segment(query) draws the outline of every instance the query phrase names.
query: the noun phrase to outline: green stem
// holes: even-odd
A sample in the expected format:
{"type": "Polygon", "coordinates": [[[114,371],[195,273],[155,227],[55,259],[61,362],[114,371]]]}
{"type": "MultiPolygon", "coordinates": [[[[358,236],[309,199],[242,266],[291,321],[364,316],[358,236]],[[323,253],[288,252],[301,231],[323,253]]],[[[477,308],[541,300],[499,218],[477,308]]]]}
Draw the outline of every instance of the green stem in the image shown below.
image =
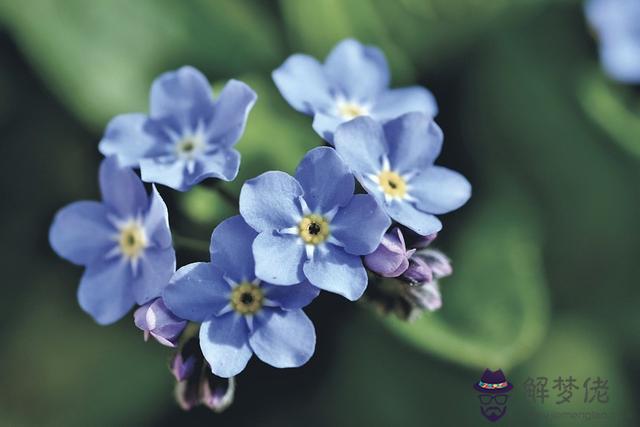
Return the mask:
{"type": "Polygon", "coordinates": [[[181,248],[199,252],[209,252],[209,243],[205,241],[184,236],[178,234],[174,232],[172,235],[175,246],[181,248]]]}
{"type": "Polygon", "coordinates": [[[635,98],[635,94],[626,91],[627,88],[616,86],[610,83],[598,72],[592,72],[585,75],[580,86],[579,99],[585,112],[601,129],[605,131],[612,140],[633,155],[640,157],[640,140],[638,136],[640,132],[640,114],[628,106],[626,100],[635,98]]]}

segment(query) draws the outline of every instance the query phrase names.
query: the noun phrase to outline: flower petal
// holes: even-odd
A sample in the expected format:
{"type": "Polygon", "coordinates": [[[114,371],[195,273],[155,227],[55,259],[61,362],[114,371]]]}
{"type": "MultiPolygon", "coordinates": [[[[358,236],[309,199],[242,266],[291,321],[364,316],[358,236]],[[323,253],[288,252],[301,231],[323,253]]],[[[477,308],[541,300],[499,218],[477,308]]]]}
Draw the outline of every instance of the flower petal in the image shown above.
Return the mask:
{"type": "Polygon", "coordinates": [[[437,166],[433,166],[423,170],[410,181],[411,188],[409,194],[416,199],[416,206],[421,210],[435,214],[441,214],[449,212],[459,208],[467,202],[471,195],[471,186],[467,179],[459,173],[443,167],[437,166]]]}
{"type": "Polygon", "coordinates": [[[168,212],[167,207],[156,188],[154,184],[152,187],[151,201],[148,210],[144,219],[144,227],[149,240],[151,244],[159,248],[168,248],[172,246],[172,238],[168,218],[168,212]]]}
{"type": "Polygon", "coordinates": [[[297,201],[303,193],[301,186],[294,178],[284,172],[270,171],[250,180],[246,181],[242,187],[240,195],[240,212],[246,222],[258,232],[283,229],[296,225],[300,218],[300,209],[297,201]]]}
{"type": "Polygon", "coordinates": [[[327,142],[332,145],[334,144],[334,134],[336,130],[339,125],[346,121],[346,120],[340,117],[334,115],[330,115],[322,113],[315,113],[313,121],[312,126],[316,133],[321,137],[327,142]]]}
{"type": "Polygon", "coordinates": [[[430,91],[423,87],[419,86],[412,86],[410,87],[386,90],[380,94],[371,110],[371,115],[380,121],[385,121],[396,118],[406,113],[413,112],[421,112],[431,117],[435,117],[438,112],[437,104],[433,95],[430,91]]]}
{"type": "Polygon", "coordinates": [[[116,155],[121,166],[137,167],[140,159],[144,157],[153,147],[155,143],[153,136],[145,132],[144,128],[148,119],[146,115],[141,113],[131,113],[115,116],[108,124],[102,139],[99,144],[99,151],[105,156],[116,155]]]}
{"type": "Polygon", "coordinates": [[[202,322],[210,316],[217,313],[229,303],[230,288],[223,278],[221,272],[216,269],[209,263],[198,262],[187,265],[179,269],[172,277],[169,284],[163,291],[163,299],[167,307],[178,317],[196,322],[202,322]]]}
{"type": "Polygon", "coordinates": [[[103,257],[115,245],[115,241],[111,238],[116,232],[115,228],[107,221],[107,209],[103,204],[93,201],[81,201],[70,204],[58,211],[55,216],[49,231],[49,242],[54,251],[60,256],[75,264],[88,265],[94,260],[103,257]]]}
{"type": "Polygon", "coordinates": [[[419,234],[424,236],[438,232],[442,229],[442,224],[434,215],[424,212],[418,209],[410,203],[405,201],[395,201],[395,200],[389,203],[385,203],[384,207],[390,216],[399,223],[409,228],[419,234]]]}
{"type": "Polygon", "coordinates": [[[140,160],[140,167],[141,177],[143,181],[156,183],[165,185],[179,191],[187,191],[190,187],[185,178],[186,172],[184,162],[179,160],[165,161],[161,161],[151,158],[140,160]]]}
{"type": "Polygon", "coordinates": [[[308,261],[304,264],[304,273],[310,283],[324,290],[342,295],[348,299],[354,301],[360,298],[364,292],[367,286],[367,276],[366,271],[359,256],[348,254],[341,248],[327,243],[324,248],[316,250],[312,259],[308,261]]]}
{"type": "Polygon", "coordinates": [[[304,278],[302,267],[305,255],[305,247],[298,236],[292,235],[282,235],[272,231],[266,231],[259,234],[253,242],[253,253],[256,265],[255,269],[255,273],[257,277],[266,282],[281,285],[293,285],[302,282],[304,278]]]}
{"type": "Polygon", "coordinates": [[[325,71],[330,80],[338,85],[351,100],[363,101],[372,99],[379,93],[388,87],[390,78],[389,68],[384,55],[380,49],[370,46],[366,46],[353,39],[346,39],[335,46],[326,59],[324,66],[325,71]]]}
{"type": "Polygon", "coordinates": [[[210,365],[213,373],[221,377],[229,378],[240,373],[245,367],[252,355],[252,351],[248,343],[248,329],[245,319],[233,311],[218,317],[212,317],[203,322],[200,329],[200,344],[203,354],[210,365]]]}
{"type": "Polygon", "coordinates": [[[331,86],[325,75],[322,65],[314,58],[308,55],[294,54],[289,57],[280,67],[273,71],[272,77],[281,94],[290,105],[298,111],[310,115],[318,111],[324,111],[332,107],[334,102],[331,92],[331,86]]]}
{"type": "Polygon", "coordinates": [[[132,282],[132,287],[135,299],[137,304],[141,305],[157,297],[161,296],[163,289],[168,285],[176,267],[176,258],[174,249],[171,246],[167,248],[147,248],[144,252],[144,256],[139,260],[140,264],[138,273],[132,282]]]}
{"type": "Polygon", "coordinates": [[[289,311],[279,310],[270,310],[256,319],[257,324],[249,338],[250,345],[258,358],[272,366],[279,368],[288,368],[301,366],[309,360],[315,351],[316,336],[313,324],[302,310],[293,310],[289,311]]]}
{"type": "Polygon", "coordinates": [[[108,157],[103,160],[100,166],[99,175],[100,188],[105,205],[111,210],[115,212],[122,218],[127,218],[134,217],[144,212],[148,206],[148,196],[140,179],[129,167],[121,167],[115,157],[108,157]]]}
{"type": "Polygon", "coordinates": [[[382,159],[387,153],[387,145],[384,132],[382,126],[374,120],[368,117],[358,117],[339,126],[334,135],[334,142],[336,150],[351,170],[359,179],[368,174],[378,174],[382,167],[382,159]]]}
{"type": "Polygon", "coordinates": [[[263,284],[262,289],[264,290],[266,298],[278,304],[280,308],[290,310],[303,308],[312,302],[318,295],[320,290],[305,280],[304,282],[293,286],[276,286],[268,284],[263,284]]]}
{"type": "Polygon", "coordinates": [[[213,104],[212,96],[213,96],[212,88],[204,75],[196,69],[190,66],[184,66],[177,70],[164,73],[154,80],[151,88],[150,103],[150,116],[153,118],[160,118],[172,115],[178,115],[192,111],[211,108],[213,104]]]}
{"type": "Polygon", "coordinates": [[[323,214],[338,206],[345,206],[352,199],[355,186],[355,181],[347,166],[334,150],[328,147],[319,147],[309,151],[304,157],[298,167],[295,176],[304,191],[304,200],[312,212],[323,214]]]}
{"type": "Polygon", "coordinates": [[[600,51],[600,56],[602,64],[605,70],[610,76],[618,81],[625,83],[634,84],[640,82],[640,48],[638,45],[638,40],[630,37],[620,37],[614,42],[605,42],[601,44],[600,51]]]}
{"type": "Polygon", "coordinates": [[[236,143],[244,131],[249,113],[257,99],[257,95],[249,86],[242,82],[231,79],[224,87],[214,105],[214,110],[213,117],[208,126],[206,134],[209,143],[220,147],[230,147],[236,143]]]}
{"type": "Polygon", "coordinates": [[[391,224],[391,220],[387,214],[378,204],[372,195],[359,194],[354,196],[349,204],[338,212],[331,223],[331,235],[343,244],[346,252],[356,255],[365,255],[375,251],[380,243],[385,232],[391,224]]]}
{"type": "Polygon", "coordinates": [[[392,169],[402,174],[418,171],[431,166],[440,153],[443,140],[443,133],[431,117],[421,113],[408,113],[385,124],[384,129],[389,149],[389,159],[392,169]]]}
{"type": "Polygon", "coordinates": [[[93,317],[96,322],[102,325],[114,323],[125,315],[134,305],[134,298],[132,290],[129,264],[120,259],[113,259],[107,262],[95,263],[88,266],[81,280],[77,294],[79,303],[82,309],[93,317]]]}
{"type": "Polygon", "coordinates": [[[210,249],[212,265],[237,282],[247,281],[251,281],[255,279],[255,265],[252,253],[252,245],[257,234],[249,225],[247,225],[240,215],[236,215],[220,223],[214,230],[211,237],[211,242],[210,249]]]}
{"type": "Polygon", "coordinates": [[[227,181],[231,181],[235,179],[238,173],[240,164],[240,153],[234,149],[222,149],[210,154],[198,156],[196,166],[192,174],[186,174],[184,185],[187,189],[195,185],[208,178],[215,178],[227,181]]]}

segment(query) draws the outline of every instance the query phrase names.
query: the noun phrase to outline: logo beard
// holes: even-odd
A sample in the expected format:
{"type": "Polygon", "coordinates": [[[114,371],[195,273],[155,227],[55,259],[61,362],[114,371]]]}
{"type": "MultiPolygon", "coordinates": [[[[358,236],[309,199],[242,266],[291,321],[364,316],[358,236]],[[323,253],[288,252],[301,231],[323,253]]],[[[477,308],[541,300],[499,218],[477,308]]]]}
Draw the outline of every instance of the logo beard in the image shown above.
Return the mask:
{"type": "Polygon", "coordinates": [[[491,421],[496,421],[504,415],[506,411],[506,406],[481,406],[481,414],[491,421]]]}

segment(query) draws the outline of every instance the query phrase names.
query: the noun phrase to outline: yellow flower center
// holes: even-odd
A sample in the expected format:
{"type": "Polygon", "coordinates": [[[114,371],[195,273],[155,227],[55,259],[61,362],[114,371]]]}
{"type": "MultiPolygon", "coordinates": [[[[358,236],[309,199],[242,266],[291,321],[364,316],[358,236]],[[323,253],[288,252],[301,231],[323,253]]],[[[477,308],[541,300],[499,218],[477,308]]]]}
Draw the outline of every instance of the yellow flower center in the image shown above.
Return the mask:
{"type": "Polygon", "coordinates": [[[192,152],[195,147],[195,143],[192,140],[188,139],[180,143],[180,148],[179,146],[180,151],[184,153],[188,153],[192,152]]]}
{"type": "Polygon", "coordinates": [[[404,179],[398,174],[392,171],[383,171],[378,175],[379,183],[380,185],[386,195],[396,198],[403,198],[406,194],[406,183],[404,179]]]}
{"type": "Polygon", "coordinates": [[[368,114],[368,110],[364,107],[355,103],[349,102],[338,102],[338,112],[342,118],[350,120],[356,117],[366,115],[368,114]]]}
{"type": "Polygon", "coordinates": [[[118,239],[121,252],[126,256],[130,258],[137,258],[146,246],[147,244],[145,233],[143,228],[138,223],[132,223],[124,226],[120,231],[119,239],[118,239]]]}
{"type": "Polygon", "coordinates": [[[198,151],[203,144],[202,140],[199,136],[195,135],[196,136],[187,137],[178,142],[176,146],[176,150],[178,154],[187,157],[191,157],[197,149],[198,151]]]}
{"type": "Polygon", "coordinates": [[[261,309],[264,301],[264,294],[258,285],[246,282],[243,282],[233,289],[231,296],[231,307],[237,312],[243,315],[249,315],[254,314],[261,309]]]}
{"type": "Polygon", "coordinates": [[[316,245],[326,240],[329,235],[330,230],[328,221],[322,216],[315,214],[306,215],[298,224],[299,234],[303,241],[308,244],[316,245]]]}

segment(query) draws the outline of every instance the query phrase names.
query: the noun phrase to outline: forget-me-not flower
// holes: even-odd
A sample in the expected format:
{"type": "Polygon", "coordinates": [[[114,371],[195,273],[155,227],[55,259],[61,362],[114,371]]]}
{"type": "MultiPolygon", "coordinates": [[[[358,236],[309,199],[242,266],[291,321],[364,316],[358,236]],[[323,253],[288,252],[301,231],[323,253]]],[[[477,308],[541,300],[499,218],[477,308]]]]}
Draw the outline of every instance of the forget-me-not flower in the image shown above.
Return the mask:
{"type": "Polygon", "coordinates": [[[142,305],[159,296],[175,270],[175,257],[169,225],[166,205],[154,187],[149,198],[140,179],[130,168],[120,167],[116,159],[109,156],[100,165],[99,179],[103,202],[79,201],[62,208],[56,215],[49,231],[50,244],[57,254],[73,263],[86,267],[78,291],[78,299],[81,307],[100,324],[110,324],[124,316],[136,303],[142,305]]]}
{"type": "Polygon", "coordinates": [[[340,294],[351,300],[356,300],[362,295],[367,285],[367,275],[360,256],[374,252],[390,224],[389,218],[377,204],[374,198],[365,194],[353,195],[355,180],[345,164],[331,147],[319,147],[308,152],[299,165],[294,178],[284,172],[270,171],[250,180],[243,185],[240,196],[240,211],[245,221],[259,233],[253,244],[253,252],[256,262],[256,275],[262,279],[278,285],[291,285],[305,280],[322,289],[340,294]]]}
{"type": "Polygon", "coordinates": [[[337,44],[322,64],[309,55],[294,54],[272,73],[273,80],[283,96],[292,107],[305,114],[314,116],[313,123],[314,130],[329,143],[333,143],[333,134],[339,124],[359,116],[369,116],[380,121],[387,121],[408,112],[419,111],[434,117],[437,113],[437,105],[431,92],[421,86],[414,86],[396,89],[389,89],[390,76],[388,64],[382,51],[376,47],[363,45],[352,39],[346,39],[337,44]]]}
{"type": "Polygon", "coordinates": [[[457,209],[467,201],[471,194],[471,185],[460,173],[432,164],[440,153],[443,139],[442,131],[429,116],[421,113],[408,113],[383,125],[367,117],[358,118],[339,126],[335,136],[335,148],[369,194],[373,195],[393,219],[423,236],[437,232],[443,227],[434,214],[442,214],[457,209]]]}
{"type": "Polygon", "coordinates": [[[585,3],[585,13],[590,24],[594,29],[598,37],[600,56],[605,71],[614,79],[626,83],[640,83],[640,0],[590,0],[585,3]]]}
{"type": "Polygon", "coordinates": [[[240,81],[230,80],[222,90],[218,98],[214,101],[212,88],[204,75],[192,67],[186,66],[175,71],[164,73],[153,82],[150,95],[150,115],[138,113],[120,115],[111,120],[99,145],[100,151],[105,155],[116,155],[122,165],[140,168],[142,180],[166,185],[183,192],[206,178],[212,177],[228,181],[234,180],[239,170],[240,154],[233,147],[244,131],[248,115],[256,100],[256,94],[250,87],[240,81]]]}
{"type": "Polygon", "coordinates": [[[319,290],[305,282],[289,287],[276,286],[256,278],[251,246],[257,234],[239,215],[221,222],[212,233],[210,250],[211,262],[193,263],[179,269],[164,292],[164,301],[168,308],[179,317],[201,323],[200,334],[200,346],[215,375],[227,378],[235,375],[242,371],[253,354],[266,363],[280,368],[301,366],[309,360],[315,350],[315,331],[313,325],[302,309],[318,295],[319,290]]]}

